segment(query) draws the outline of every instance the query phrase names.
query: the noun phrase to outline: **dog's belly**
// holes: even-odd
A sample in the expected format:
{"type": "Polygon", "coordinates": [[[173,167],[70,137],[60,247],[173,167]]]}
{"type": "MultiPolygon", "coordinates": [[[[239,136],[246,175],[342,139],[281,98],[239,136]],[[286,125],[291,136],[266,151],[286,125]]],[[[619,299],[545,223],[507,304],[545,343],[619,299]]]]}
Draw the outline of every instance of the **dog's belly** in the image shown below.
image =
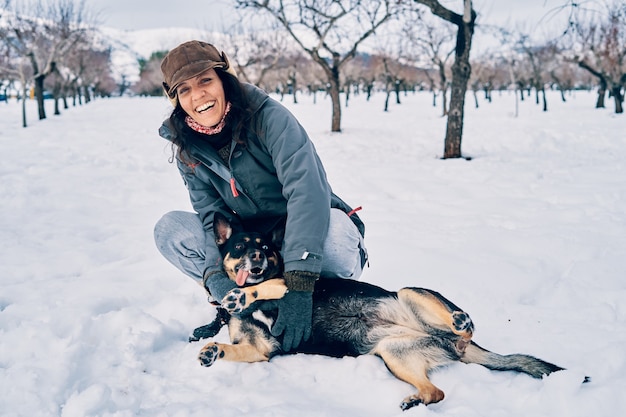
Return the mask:
{"type": "Polygon", "coordinates": [[[367,336],[372,327],[378,324],[377,317],[377,311],[380,300],[396,296],[396,292],[391,292],[370,284],[346,279],[322,279],[317,282],[313,296],[313,325],[311,338],[299,347],[298,351],[306,353],[313,353],[336,357],[349,356],[356,356],[368,353],[372,346],[367,336]]]}

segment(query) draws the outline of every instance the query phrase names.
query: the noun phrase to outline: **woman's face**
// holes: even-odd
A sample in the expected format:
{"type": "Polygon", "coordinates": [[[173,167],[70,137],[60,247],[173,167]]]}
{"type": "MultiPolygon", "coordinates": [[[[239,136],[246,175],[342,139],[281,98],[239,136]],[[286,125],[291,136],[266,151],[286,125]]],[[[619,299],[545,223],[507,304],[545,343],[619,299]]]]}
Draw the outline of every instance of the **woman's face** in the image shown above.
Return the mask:
{"type": "Polygon", "coordinates": [[[218,124],[224,115],[226,107],[226,100],[222,82],[214,69],[210,69],[195,77],[184,81],[177,87],[176,91],[180,105],[187,114],[200,124],[207,127],[212,127],[218,124]]]}

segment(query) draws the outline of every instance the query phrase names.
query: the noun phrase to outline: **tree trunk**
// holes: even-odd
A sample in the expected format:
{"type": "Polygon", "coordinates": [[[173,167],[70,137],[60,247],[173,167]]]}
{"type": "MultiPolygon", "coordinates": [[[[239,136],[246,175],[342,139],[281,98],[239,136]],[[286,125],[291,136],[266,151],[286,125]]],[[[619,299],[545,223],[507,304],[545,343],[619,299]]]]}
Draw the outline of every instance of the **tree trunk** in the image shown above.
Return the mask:
{"type": "Polygon", "coordinates": [[[400,84],[401,84],[399,80],[397,80],[396,79],[395,84],[396,103],[397,104],[401,104],[400,93],[400,84]]]}
{"type": "Polygon", "coordinates": [[[35,91],[35,97],[37,101],[39,119],[41,120],[46,118],[43,93],[45,88],[43,87],[45,76],[40,74],[40,75],[35,76],[34,81],[35,91]]]}
{"type": "Polygon", "coordinates": [[[53,90],[54,108],[54,115],[60,115],[60,108],[59,104],[61,87],[59,83],[55,83],[53,90]]]}
{"type": "Polygon", "coordinates": [[[329,81],[330,85],[330,93],[332,104],[332,111],[331,132],[341,132],[341,114],[340,93],[340,89],[339,72],[338,63],[339,57],[335,56],[333,60],[333,65],[328,74],[329,81]]]}
{"type": "Polygon", "coordinates": [[[335,79],[328,80],[330,81],[330,89],[329,93],[331,98],[332,106],[331,132],[341,132],[341,107],[340,102],[339,81],[338,77],[335,79]]]}
{"type": "Polygon", "coordinates": [[[607,87],[606,82],[602,79],[601,79],[599,88],[598,89],[598,95],[595,108],[605,108],[605,99],[607,87]]]}
{"type": "Polygon", "coordinates": [[[442,117],[448,115],[447,90],[447,81],[445,73],[445,67],[444,63],[440,63],[439,66],[440,84],[440,88],[442,95],[442,117]]]}
{"type": "Polygon", "coordinates": [[[296,75],[295,71],[291,73],[290,74],[289,78],[292,86],[293,102],[295,104],[297,104],[298,103],[297,98],[297,82],[296,75]]]}
{"type": "Polygon", "coordinates": [[[614,100],[615,106],[615,112],[616,114],[620,114],[624,112],[623,107],[623,96],[621,90],[622,86],[621,85],[616,83],[612,83],[612,85],[611,89],[614,100]]]}
{"type": "Polygon", "coordinates": [[[539,105],[540,101],[539,95],[540,91],[540,89],[537,85],[535,88],[535,99],[536,103],[535,104],[539,105]]]}
{"type": "Polygon", "coordinates": [[[444,146],[444,159],[462,157],[461,147],[463,128],[464,111],[465,97],[471,73],[471,68],[469,60],[471,44],[476,16],[472,9],[470,22],[466,23],[460,15],[455,21],[458,27],[457,42],[455,52],[455,61],[452,67],[452,74],[451,93],[448,114],[447,128],[444,146]]]}
{"type": "Polygon", "coordinates": [[[386,93],[386,98],[384,104],[384,112],[388,112],[388,106],[389,100],[391,93],[391,91],[388,87],[386,93]]]}
{"type": "Polygon", "coordinates": [[[27,128],[26,107],[27,93],[28,95],[27,89],[24,82],[22,97],[22,124],[23,128],[27,128]]]}

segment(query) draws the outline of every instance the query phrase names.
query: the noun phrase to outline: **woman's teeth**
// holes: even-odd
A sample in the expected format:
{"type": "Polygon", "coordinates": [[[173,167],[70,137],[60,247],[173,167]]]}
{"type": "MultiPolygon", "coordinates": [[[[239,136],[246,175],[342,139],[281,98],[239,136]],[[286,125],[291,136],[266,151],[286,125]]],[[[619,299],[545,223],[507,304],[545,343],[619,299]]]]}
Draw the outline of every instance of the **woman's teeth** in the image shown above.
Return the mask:
{"type": "Polygon", "coordinates": [[[205,104],[196,108],[196,112],[200,113],[205,111],[213,107],[215,103],[209,103],[205,104]]]}

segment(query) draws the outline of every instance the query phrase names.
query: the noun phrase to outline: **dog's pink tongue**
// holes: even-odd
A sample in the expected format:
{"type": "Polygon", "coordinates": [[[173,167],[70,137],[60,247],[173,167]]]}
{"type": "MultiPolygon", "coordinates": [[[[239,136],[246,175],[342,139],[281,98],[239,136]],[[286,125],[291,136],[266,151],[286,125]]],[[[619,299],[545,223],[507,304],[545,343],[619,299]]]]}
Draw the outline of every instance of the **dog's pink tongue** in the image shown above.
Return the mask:
{"type": "Polygon", "coordinates": [[[236,276],[236,284],[239,286],[243,286],[246,282],[248,275],[249,277],[249,272],[242,269],[239,269],[236,276]]]}

